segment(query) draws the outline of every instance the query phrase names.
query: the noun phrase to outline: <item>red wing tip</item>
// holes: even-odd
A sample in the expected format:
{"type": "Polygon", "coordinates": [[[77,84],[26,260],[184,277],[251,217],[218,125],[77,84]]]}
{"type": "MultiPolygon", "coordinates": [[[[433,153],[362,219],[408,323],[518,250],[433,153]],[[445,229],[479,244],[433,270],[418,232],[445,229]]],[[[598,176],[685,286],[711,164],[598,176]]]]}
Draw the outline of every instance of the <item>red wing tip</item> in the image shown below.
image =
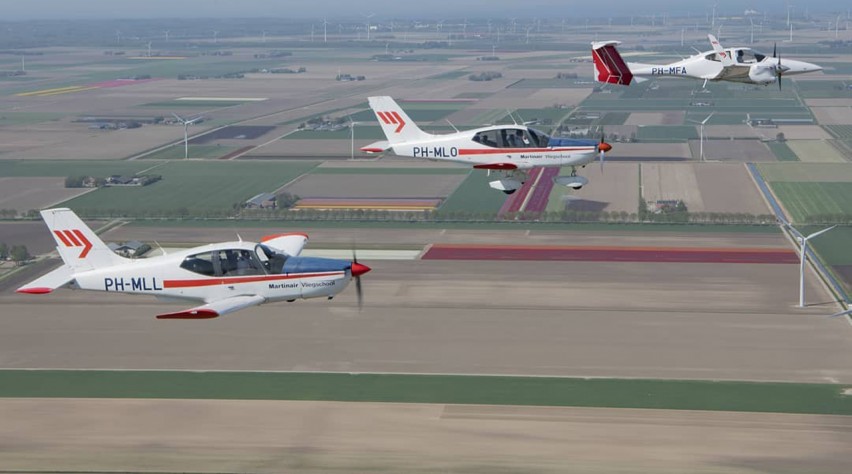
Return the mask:
{"type": "Polygon", "coordinates": [[[384,151],[385,150],[381,148],[369,147],[363,147],[359,149],[363,152],[372,153],[379,153],[384,151]]]}
{"type": "Polygon", "coordinates": [[[266,242],[280,237],[295,236],[301,236],[308,240],[308,235],[305,233],[294,232],[292,233],[282,233],[265,236],[261,238],[261,242],[266,242]]]}
{"type": "Polygon", "coordinates": [[[53,290],[52,288],[42,287],[35,287],[31,288],[20,288],[16,290],[17,293],[28,294],[47,294],[52,292],[53,290]]]}
{"type": "Polygon", "coordinates": [[[486,164],[474,165],[473,168],[478,169],[505,170],[513,170],[518,168],[516,164],[510,163],[498,163],[494,164],[486,164]]]}
{"type": "Polygon", "coordinates": [[[216,311],[208,309],[201,309],[199,310],[191,310],[179,312],[163,314],[155,316],[158,319],[210,319],[218,317],[220,315],[216,311]]]}

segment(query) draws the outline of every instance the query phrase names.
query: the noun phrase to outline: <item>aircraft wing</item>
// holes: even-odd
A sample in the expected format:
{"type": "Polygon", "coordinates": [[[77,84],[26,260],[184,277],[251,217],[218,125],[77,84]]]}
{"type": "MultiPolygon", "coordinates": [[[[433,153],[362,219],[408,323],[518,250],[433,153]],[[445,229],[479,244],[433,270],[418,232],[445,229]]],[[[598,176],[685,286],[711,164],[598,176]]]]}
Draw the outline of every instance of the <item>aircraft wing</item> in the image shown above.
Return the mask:
{"type": "Polygon", "coordinates": [[[731,65],[729,66],[725,66],[720,73],[711,79],[718,80],[727,80],[748,79],[751,67],[747,65],[731,65]]]}
{"type": "Polygon", "coordinates": [[[368,145],[359,149],[363,152],[370,153],[380,153],[386,151],[390,148],[390,143],[386,140],[374,142],[368,145]]]}
{"type": "Polygon", "coordinates": [[[161,314],[156,316],[157,319],[208,319],[213,318],[250,307],[262,304],[266,301],[265,297],[258,295],[244,295],[227,298],[186,310],[173,313],[161,314]]]}
{"type": "Polygon", "coordinates": [[[46,294],[73,281],[74,279],[74,274],[72,269],[66,265],[64,265],[56,269],[29,283],[17,289],[16,292],[30,294],[46,294]]]}

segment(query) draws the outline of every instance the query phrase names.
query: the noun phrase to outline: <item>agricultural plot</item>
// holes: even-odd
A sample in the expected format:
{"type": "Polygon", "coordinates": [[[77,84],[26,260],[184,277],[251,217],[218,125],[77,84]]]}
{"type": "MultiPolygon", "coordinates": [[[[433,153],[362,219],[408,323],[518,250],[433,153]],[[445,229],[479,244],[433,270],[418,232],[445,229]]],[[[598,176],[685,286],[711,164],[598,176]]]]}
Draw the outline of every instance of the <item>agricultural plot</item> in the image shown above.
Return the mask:
{"type": "Polygon", "coordinates": [[[479,213],[492,216],[498,212],[506,199],[506,195],[489,187],[488,182],[494,178],[488,177],[487,172],[472,169],[464,180],[446,200],[439,210],[443,213],[456,212],[479,213]]]}
{"type": "Polygon", "coordinates": [[[780,125],[775,130],[779,133],[783,133],[787,140],[824,140],[832,138],[824,129],[816,125],[780,125]]]}
{"type": "Polygon", "coordinates": [[[93,190],[84,188],[66,188],[64,178],[54,177],[0,177],[0,209],[13,209],[21,213],[34,209],[41,209],[46,208],[93,190]]]}
{"type": "Polygon", "coordinates": [[[782,203],[794,222],[803,223],[807,222],[811,219],[830,216],[841,216],[852,217],[852,183],[830,182],[770,182],[769,184],[773,192],[782,203]]]}
{"type": "Polygon", "coordinates": [[[150,170],[151,173],[162,175],[162,180],[144,187],[116,187],[104,188],[69,201],[63,204],[85,215],[113,215],[150,216],[188,214],[201,215],[228,212],[254,195],[264,192],[274,192],[286,183],[316,167],[317,162],[282,163],[278,162],[252,162],[180,161],[164,163],[150,170]]]}
{"type": "MultiPolygon", "coordinates": [[[[237,147],[217,145],[198,145],[192,144],[193,140],[190,140],[190,144],[188,148],[188,159],[217,159],[223,157],[236,150],[237,147]]],[[[146,160],[183,160],[185,157],[185,150],[182,142],[143,157],[146,160]]]]}
{"type": "Polygon", "coordinates": [[[253,126],[241,125],[239,126],[228,126],[207,134],[191,139],[189,144],[198,145],[203,145],[218,140],[250,140],[258,138],[277,128],[273,126],[253,126]]]}
{"type": "Polygon", "coordinates": [[[640,126],[637,131],[637,137],[640,141],[655,142],[680,142],[699,138],[698,133],[694,127],[685,125],[671,126],[664,126],[650,125],[648,126],[640,126]]]}
{"type": "MultiPolygon", "coordinates": [[[[836,138],[843,140],[847,140],[852,139],[852,125],[824,125],[823,128],[836,138]]],[[[844,108],[849,111],[852,112],[852,108],[844,108]]]]}
{"type": "Polygon", "coordinates": [[[683,124],[684,118],[684,113],[681,111],[673,111],[669,112],[635,112],[630,114],[628,119],[623,123],[627,125],[648,126],[679,125],[683,124]]]}
{"type": "Polygon", "coordinates": [[[28,125],[61,119],[64,115],[63,114],[46,112],[16,112],[2,111],[0,114],[0,126],[17,125],[28,125]]]}
{"type": "Polygon", "coordinates": [[[780,142],[766,142],[766,146],[770,149],[779,161],[799,161],[798,157],[789,147],[786,143],[780,142]]]}
{"type": "Polygon", "coordinates": [[[852,168],[848,164],[834,163],[816,163],[812,164],[796,163],[763,163],[758,165],[759,170],[761,174],[767,182],[852,182],[852,168]]]}
{"type": "Polygon", "coordinates": [[[141,171],[152,166],[150,162],[113,161],[109,162],[101,161],[69,161],[29,160],[0,160],[0,177],[55,177],[84,176],[105,177],[113,175],[134,175],[141,171]]]}
{"type": "MultiPolygon", "coordinates": [[[[546,211],[564,211],[562,210],[621,212],[632,214],[638,212],[639,186],[639,165],[635,163],[607,163],[602,171],[598,165],[586,167],[580,174],[589,179],[590,183],[579,190],[574,190],[564,186],[555,185],[551,191],[546,211]]],[[[560,175],[570,175],[571,167],[565,167],[561,169],[560,175]]]]}
{"type": "MultiPolygon", "coordinates": [[[[705,159],[712,161],[758,162],[776,161],[774,154],[761,142],[757,140],[720,140],[716,139],[710,140],[705,139],[704,146],[705,159]]],[[[689,144],[693,154],[697,159],[700,155],[700,144],[699,140],[691,140],[689,144]]]]}
{"type": "Polygon", "coordinates": [[[425,175],[421,173],[390,174],[386,173],[364,174],[310,173],[285,187],[283,191],[305,198],[364,199],[420,199],[443,198],[451,194],[467,176],[463,174],[443,174],[425,175]]]}
{"type": "MultiPolygon", "coordinates": [[[[800,97],[807,99],[838,98],[852,97],[852,93],[846,90],[846,85],[844,81],[834,80],[796,80],[795,84],[800,97]]],[[[827,66],[823,64],[824,67],[829,67],[827,66]]]]}
{"type": "Polygon", "coordinates": [[[825,163],[842,163],[847,161],[838,151],[838,150],[825,141],[821,140],[792,140],[787,142],[788,145],[799,158],[802,162],[825,163]]]}
{"type": "Polygon", "coordinates": [[[836,136],[834,131],[832,131],[832,127],[839,127],[836,131],[838,134],[847,135],[851,132],[845,128],[852,124],[852,107],[846,106],[811,106],[810,108],[818,123],[831,133],[836,136]]]}
{"type": "Polygon", "coordinates": [[[628,119],[632,114],[625,112],[606,112],[601,118],[594,122],[596,126],[597,125],[603,126],[608,125],[624,125],[628,119]]]}

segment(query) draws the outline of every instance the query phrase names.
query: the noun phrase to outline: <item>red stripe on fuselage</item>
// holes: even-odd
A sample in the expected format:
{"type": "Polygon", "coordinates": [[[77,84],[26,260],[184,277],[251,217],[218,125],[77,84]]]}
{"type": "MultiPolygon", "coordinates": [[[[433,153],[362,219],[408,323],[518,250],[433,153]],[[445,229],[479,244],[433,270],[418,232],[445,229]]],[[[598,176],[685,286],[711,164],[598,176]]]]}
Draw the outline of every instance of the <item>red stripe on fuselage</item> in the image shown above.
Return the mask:
{"type": "Polygon", "coordinates": [[[595,152],[595,147],[590,147],[573,147],[551,148],[503,148],[473,149],[459,149],[458,151],[459,155],[471,155],[494,154],[519,153],[534,153],[557,152],[562,152],[571,151],[580,152],[584,151],[591,152],[595,152]]]}
{"type": "Polygon", "coordinates": [[[211,286],[233,284],[251,283],[267,281],[273,281],[304,278],[331,276],[346,274],[342,271],[335,272],[315,273],[276,275],[261,275],[241,277],[212,277],[205,279],[177,280],[163,280],[163,288],[181,288],[211,286]]]}

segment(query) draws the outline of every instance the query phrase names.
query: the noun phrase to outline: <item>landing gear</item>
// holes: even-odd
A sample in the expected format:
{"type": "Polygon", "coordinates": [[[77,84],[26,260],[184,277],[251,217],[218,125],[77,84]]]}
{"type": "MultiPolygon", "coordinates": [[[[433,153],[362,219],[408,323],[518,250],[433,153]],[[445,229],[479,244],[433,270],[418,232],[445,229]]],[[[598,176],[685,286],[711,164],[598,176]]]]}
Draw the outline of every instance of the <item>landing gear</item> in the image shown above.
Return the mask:
{"type": "Polygon", "coordinates": [[[588,179],[584,177],[575,175],[577,174],[573,172],[571,176],[559,176],[553,179],[556,184],[557,184],[573,188],[573,189],[577,190],[581,189],[584,185],[588,183],[588,179]]]}
{"type": "Polygon", "coordinates": [[[513,190],[503,190],[504,193],[508,195],[510,195],[516,192],[516,189],[511,189],[513,190]]]}
{"type": "Polygon", "coordinates": [[[521,170],[513,170],[508,172],[503,172],[503,177],[504,178],[489,182],[489,186],[495,189],[502,191],[508,195],[512,194],[524,184],[528,178],[527,173],[521,170]]]}

